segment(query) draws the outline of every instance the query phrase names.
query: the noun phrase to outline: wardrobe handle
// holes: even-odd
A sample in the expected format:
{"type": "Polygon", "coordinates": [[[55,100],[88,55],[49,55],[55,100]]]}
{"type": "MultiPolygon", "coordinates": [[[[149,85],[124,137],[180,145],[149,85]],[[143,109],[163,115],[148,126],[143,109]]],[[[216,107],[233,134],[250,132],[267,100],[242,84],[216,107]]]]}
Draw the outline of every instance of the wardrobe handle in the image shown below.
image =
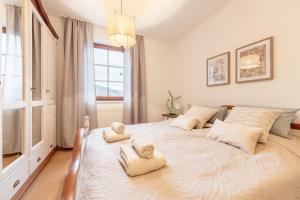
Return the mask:
{"type": "Polygon", "coordinates": [[[34,88],[29,88],[32,90],[36,90],[36,88],[32,87],[34,88]]]}
{"type": "Polygon", "coordinates": [[[20,181],[18,180],[14,182],[16,183],[13,184],[13,188],[16,188],[20,183],[20,181]]]}
{"type": "Polygon", "coordinates": [[[51,148],[54,146],[51,144],[50,147],[51,148]]]}
{"type": "Polygon", "coordinates": [[[50,90],[46,90],[46,93],[50,93],[52,91],[50,90]]]}
{"type": "Polygon", "coordinates": [[[41,159],[39,156],[37,159],[37,161],[38,163],[41,159]]]}

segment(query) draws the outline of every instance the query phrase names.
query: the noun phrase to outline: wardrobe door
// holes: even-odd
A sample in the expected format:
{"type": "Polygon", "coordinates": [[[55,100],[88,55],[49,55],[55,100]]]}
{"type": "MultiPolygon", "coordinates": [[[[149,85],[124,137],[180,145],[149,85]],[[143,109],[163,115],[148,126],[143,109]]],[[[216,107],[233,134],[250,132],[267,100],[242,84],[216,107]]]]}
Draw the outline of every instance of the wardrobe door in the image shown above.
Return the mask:
{"type": "Polygon", "coordinates": [[[47,137],[53,134],[55,134],[56,130],[56,104],[47,104],[49,105],[45,105],[45,136],[47,137]]]}
{"type": "Polygon", "coordinates": [[[31,99],[29,104],[30,110],[30,128],[31,138],[30,142],[31,146],[30,157],[30,173],[32,173],[41,162],[44,158],[44,134],[43,136],[44,128],[44,104],[45,106],[44,97],[44,93],[42,92],[44,87],[44,78],[42,56],[42,50],[44,46],[42,35],[43,26],[42,26],[40,17],[34,13],[31,16],[31,63],[31,71],[30,75],[31,79],[31,99]]]}
{"type": "Polygon", "coordinates": [[[1,42],[1,81],[0,79],[1,87],[1,137],[2,169],[6,168],[19,158],[23,153],[24,129],[26,106],[26,102],[24,96],[24,70],[22,60],[22,39],[20,33],[22,21],[22,8],[15,5],[6,4],[2,6],[1,14],[4,13],[7,19],[2,23],[1,42]]]}
{"type": "Polygon", "coordinates": [[[25,182],[29,174],[28,169],[28,147],[28,128],[28,101],[26,89],[28,81],[26,78],[27,72],[24,59],[24,35],[20,34],[23,32],[24,24],[23,18],[24,12],[22,1],[0,1],[0,23],[1,27],[0,36],[0,71],[1,75],[0,80],[0,155],[0,199],[10,199],[25,182]]]}
{"type": "Polygon", "coordinates": [[[46,93],[47,99],[52,100],[54,100],[56,95],[56,82],[55,78],[56,68],[56,40],[48,31],[46,35],[47,45],[47,63],[46,68],[47,66],[46,85],[46,93]]]}
{"type": "Polygon", "coordinates": [[[46,139],[45,144],[45,154],[48,155],[56,146],[56,106],[55,102],[56,90],[56,82],[55,78],[56,74],[56,45],[57,41],[52,35],[49,30],[45,28],[43,34],[43,40],[46,47],[47,48],[43,48],[43,54],[44,59],[43,59],[45,71],[44,78],[45,76],[45,98],[46,96],[45,105],[45,110],[44,114],[45,122],[44,124],[45,130],[44,129],[46,139]]]}

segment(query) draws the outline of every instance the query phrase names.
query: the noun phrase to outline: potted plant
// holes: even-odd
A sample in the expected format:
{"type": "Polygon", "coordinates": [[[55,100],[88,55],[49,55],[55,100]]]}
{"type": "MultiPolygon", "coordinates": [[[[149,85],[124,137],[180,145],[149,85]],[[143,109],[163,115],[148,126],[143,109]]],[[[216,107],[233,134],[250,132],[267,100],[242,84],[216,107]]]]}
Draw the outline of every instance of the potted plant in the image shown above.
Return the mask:
{"type": "Polygon", "coordinates": [[[171,92],[172,91],[168,90],[168,93],[170,97],[168,100],[167,98],[166,105],[169,113],[168,114],[172,115],[176,115],[176,111],[175,102],[179,100],[182,97],[180,96],[175,97],[171,92]]]}

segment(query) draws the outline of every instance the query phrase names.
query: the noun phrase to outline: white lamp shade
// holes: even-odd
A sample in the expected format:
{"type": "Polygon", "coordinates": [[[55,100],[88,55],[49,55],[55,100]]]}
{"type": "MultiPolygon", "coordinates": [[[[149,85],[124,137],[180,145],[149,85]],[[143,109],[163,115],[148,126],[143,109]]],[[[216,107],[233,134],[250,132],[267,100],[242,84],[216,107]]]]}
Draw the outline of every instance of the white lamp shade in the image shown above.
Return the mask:
{"type": "Polygon", "coordinates": [[[117,14],[111,16],[108,22],[108,34],[109,40],[111,45],[126,48],[134,46],[136,42],[135,23],[135,22],[134,18],[129,16],[117,14]]]}

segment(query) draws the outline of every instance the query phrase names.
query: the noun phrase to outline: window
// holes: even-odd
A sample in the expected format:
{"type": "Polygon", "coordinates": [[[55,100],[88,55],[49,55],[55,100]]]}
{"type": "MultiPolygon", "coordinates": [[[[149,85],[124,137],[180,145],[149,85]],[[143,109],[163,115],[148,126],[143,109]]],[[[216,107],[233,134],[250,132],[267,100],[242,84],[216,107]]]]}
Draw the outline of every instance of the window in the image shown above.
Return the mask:
{"type": "Polygon", "coordinates": [[[97,100],[123,100],[124,73],[124,48],[112,47],[106,45],[98,44],[94,44],[94,56],[95,78],[95,84],[97,100]]]}

